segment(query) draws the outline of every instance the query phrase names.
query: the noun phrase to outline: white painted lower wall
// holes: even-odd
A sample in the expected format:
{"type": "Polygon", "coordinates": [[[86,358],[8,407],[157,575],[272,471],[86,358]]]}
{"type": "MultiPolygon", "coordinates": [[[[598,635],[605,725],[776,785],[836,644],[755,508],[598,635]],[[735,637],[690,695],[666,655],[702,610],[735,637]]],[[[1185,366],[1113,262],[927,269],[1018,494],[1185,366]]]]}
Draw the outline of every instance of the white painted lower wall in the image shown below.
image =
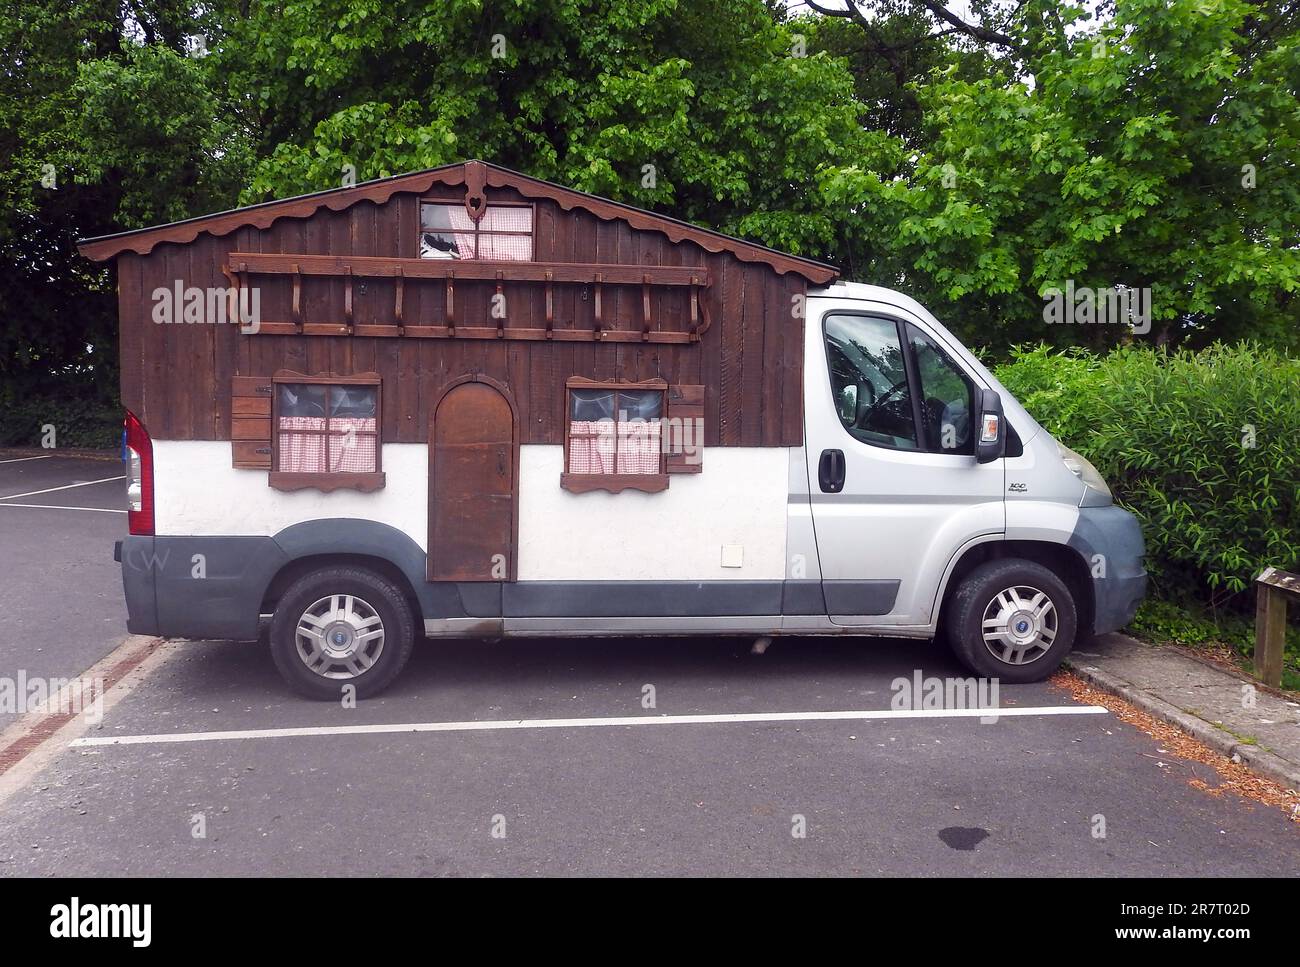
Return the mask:
{"type": "Polygon", "coordinates": [[[342,489],[328,494],[313,490],[282,492],[268,486],[268,471],[236,469],[231,466],[231,444],[226,441],[154,441],[155,533],[161,536],[271,536],[292,524],[334,516],[366,519],[388,524],[410,535],[423,549],[427,543],[428,447],[417,444],[383,444],[382,460],[387,486],[371,494],[342,489]]]}
{"type": "MultiPolygon", "coordinates": [[[[564,454],[561,446],[523,446],[520,451],[519,580],[781,580],[785,575],[789,451],[782,448],[710,448],[705,452],[703,473],[673,475],[668,490],[654,495],[638,492],[573,494],[559,487],[564,454]]],[[[321,518],[346,517],[377,521],[400,529],[427,551],[428,447],[418,444],[383,444],[384,488],[371,494],[342,490],[327,494],[312,490],[281,492],[268,487],[266,471],[233,469],[229,441],[154,441],[155,529],[159,536],[271,536],[293,524],[321,518]]]]}
{"type": "Polygon", "coordinates": [[[519,580],[782,580],[785,575],[786,518],[788,498],[788,450],[781,448],[711,447],[704,452],[702,473],[671,475],[668,490],[654,494],[632,491],[573,494],[558,485],[563,465],[562,446],[525,446],[521,448],[520,524],[518,574],[519,580]],[[740,567],[722,567],[724,546],[734,558],[739,547],[740,567]]]}

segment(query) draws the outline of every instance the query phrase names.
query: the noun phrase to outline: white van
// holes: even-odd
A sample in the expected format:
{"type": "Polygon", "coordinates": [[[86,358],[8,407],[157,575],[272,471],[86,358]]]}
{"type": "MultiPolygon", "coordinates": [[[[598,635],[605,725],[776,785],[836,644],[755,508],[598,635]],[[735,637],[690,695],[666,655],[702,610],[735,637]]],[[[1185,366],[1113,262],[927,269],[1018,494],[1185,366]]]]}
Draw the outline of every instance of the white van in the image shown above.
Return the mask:
{"type": "Polygon", "coordinates": [[[337,698],[343,685],[370,696],[395,680],[419,637],[840,634],[946,640],[971,671],[1010,683],[1044,679],[1079,640],[1128,623],[1146,591],[1141,529],[1088,462],[1053,439],[927,309],[897,291],[834,280],[834,269],[476,162],[82,243],[91,258],[118,258],[132,535],[118,546],[133,633],[253,640],[263,631],[286,682],[312,698],[337,698]],[[157,314],[158,292],[207,287],[224,276],[232,306],[261,277],[264,318],[236,326],[168,325],[157,314]],[[313,235],[313,218],[336,221],[313,235]]]}

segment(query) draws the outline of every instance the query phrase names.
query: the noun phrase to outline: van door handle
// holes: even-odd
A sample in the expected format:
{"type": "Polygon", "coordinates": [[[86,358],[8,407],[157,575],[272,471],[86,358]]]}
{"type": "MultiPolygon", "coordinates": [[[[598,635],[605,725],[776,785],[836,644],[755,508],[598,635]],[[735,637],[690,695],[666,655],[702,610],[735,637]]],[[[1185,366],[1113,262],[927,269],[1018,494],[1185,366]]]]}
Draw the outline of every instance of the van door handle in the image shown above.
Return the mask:
{"type": "Polygon", "coordinates": [[[822,491],[829,493],[839,493],[843,488],[846,476],[844,455],[842,450],[834,449],[828,449],[822,451],[819,463],[819,484],[822,491]]]}

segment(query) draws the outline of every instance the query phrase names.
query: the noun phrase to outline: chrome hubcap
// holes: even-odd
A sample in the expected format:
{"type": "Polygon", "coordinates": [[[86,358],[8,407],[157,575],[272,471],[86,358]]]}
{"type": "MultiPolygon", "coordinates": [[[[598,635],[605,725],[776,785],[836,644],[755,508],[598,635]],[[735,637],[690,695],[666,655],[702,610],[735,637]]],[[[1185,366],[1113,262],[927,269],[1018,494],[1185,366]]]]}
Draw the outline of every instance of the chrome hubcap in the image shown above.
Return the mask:
{"type": "Polygon", "coordinates": [[[384,632],[382,620],[375,609],[362,599],[353,595],[335,594],[318,600],[305,610],[298,622],[295,637],[297,653],[305,665],[316,674],[332,679],[349,679],[358,677],[374,665],[383,650],[384,632]]]}
{"type": "Polygon", "coordinates": [[[983,640],[987,649],[998,660],[1010,665],[1026,665],[1042,657],[1052,645],[1057,635],[1058,616],[1053,603],[1047,594],[1036,588],[1025,586],[1016,586],[1002,591],[995,595],[984,612],[982,627],[983,640]]]}

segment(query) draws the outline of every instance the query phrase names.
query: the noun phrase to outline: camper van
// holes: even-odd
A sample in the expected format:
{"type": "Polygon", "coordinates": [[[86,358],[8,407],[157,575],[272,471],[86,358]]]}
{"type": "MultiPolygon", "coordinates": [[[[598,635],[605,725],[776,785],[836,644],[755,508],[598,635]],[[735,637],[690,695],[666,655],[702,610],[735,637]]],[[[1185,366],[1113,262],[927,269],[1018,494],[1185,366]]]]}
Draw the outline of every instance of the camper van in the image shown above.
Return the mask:
{"type": "Polygon", "coordinates": [[[294,690],[317,699],[374,695],[397,677],[419,638],[668,635],[845,635],[924,639],[942,635],[973,673],[1015,683],[1044,679],[1078,641],[1129,622],[1145,590],[1142,532],[1089,462],[1056,442],[926,308],[895,290],[839,281],[830,267],[475,160],[81,242],[86,258],[116,261],[130,533],[117,547],[133,634],[268,642],[277,667],[294,690]]]}

